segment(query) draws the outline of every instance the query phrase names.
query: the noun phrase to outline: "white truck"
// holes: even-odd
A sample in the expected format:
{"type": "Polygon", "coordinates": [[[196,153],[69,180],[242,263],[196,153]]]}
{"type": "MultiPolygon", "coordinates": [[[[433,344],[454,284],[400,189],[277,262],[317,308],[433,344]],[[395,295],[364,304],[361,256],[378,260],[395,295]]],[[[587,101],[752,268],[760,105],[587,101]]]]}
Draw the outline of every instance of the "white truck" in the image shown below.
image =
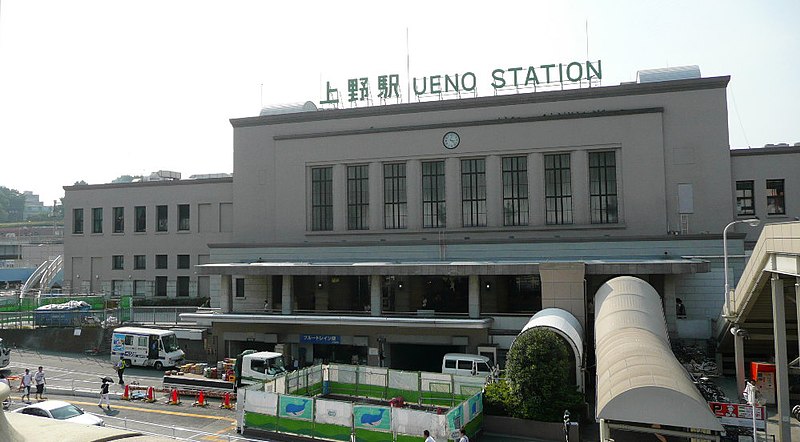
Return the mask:
{"type": "Polygon", "coordinates": [[[252,350],[246,350],[237,356],[234,371],[235,380],[207,378],[196,374],[180,374],[176,375],[168,374],[163,377],[163,384],[165,388],[177,388],[181,390],[201,390],[209,392],[233,392],[241,385],[253,384],[273,379],[279,375],[286,372],[283,355],[275,352],[256,352],[252,350]]]}
{"type": "Polygon", "coordinates": [[[111,360],[113,364],[121,359],[125,360],[127,365],[151,366],[157,370],[161,370],[166,367],[174,367],[182,363],[185,353],[179,348],[176,334],[172,331],[152,328],[136,327],[121,327],[113,330],[111,348],[111,360]]]}

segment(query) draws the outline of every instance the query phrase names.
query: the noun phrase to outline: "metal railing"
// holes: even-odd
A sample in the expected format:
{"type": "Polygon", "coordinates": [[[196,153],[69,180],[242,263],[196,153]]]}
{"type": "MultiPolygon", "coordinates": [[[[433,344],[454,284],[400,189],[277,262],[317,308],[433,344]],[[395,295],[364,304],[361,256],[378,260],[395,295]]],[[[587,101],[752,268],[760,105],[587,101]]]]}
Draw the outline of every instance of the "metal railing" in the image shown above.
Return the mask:
{"type": "Polygon", "coordinates": [[[155,436],[167,437],[179,440],[219,440],[253,442],[263,442],[263,439],[251,439],[246,437],[233,435],[206,432],[195,429],[182,427],[177,425],[161,425],[150,422],[146,422],[125,418],[120,418],[111,416],[105,415],[97,415],[106,421],[106,426],[123,430],[139,432],[146,435],[155,436]],[[108,424],[110,419],[115,424],[108,424]]]}

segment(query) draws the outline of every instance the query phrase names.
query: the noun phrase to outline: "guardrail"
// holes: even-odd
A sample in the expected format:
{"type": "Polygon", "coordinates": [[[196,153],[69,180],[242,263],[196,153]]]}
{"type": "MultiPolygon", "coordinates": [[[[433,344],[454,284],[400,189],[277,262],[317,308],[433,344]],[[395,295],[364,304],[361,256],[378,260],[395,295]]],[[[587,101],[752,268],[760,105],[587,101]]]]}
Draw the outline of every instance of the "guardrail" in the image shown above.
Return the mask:
{"type": "MultiPolygon", "coordinates": [[[[87,327],[100,326],[110,317],[120,318],[122,313],[118,307],[113,309],[80,311],[74,311],[75,315],[61,317],[57,323],[49,321],[45,324],[37,323],[36,311],[8,312],[0,312],[0,329],[34,328],[44,326],[87,327]]],[[[130,317],[131,322],[143,324],[169,324],[176,325],[181,322],[180,313],[192,313],[196,311],[196,307],[189,306],[161,307],[147,307],[133,307],[130,317]]]]}
{"type": "Polygon", "coordinates": [[[252,439],[240,436],[206,432],[194,429],[173,425],[162,425],[125,418],[120,418],[103,414],[104,415],[97,415],[106,421],[106,426],[129,431],[135,431],[147,435],[154,436],[169,437],[178,440],[196,440],[205,439],[218,440],[223,439],[228,441],[259,442],[263,442],[263,439],[252,439]],[[117,425],[109,424],[109,420],[114,421],[117,425]]]}

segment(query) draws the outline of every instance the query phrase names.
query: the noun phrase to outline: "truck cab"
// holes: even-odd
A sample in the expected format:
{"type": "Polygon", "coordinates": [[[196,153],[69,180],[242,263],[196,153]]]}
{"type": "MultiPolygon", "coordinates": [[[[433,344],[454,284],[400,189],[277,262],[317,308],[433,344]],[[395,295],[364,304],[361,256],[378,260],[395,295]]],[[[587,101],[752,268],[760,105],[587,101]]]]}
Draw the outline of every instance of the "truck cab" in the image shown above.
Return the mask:
{"type": "Polygon", "coordinates": [[[273,379],[281,374],[286,373],[284,358],[281,353],[271,352],[249,352],[245,351],[237,357],[236,370],[236,383],[237,387],[273,379]]]}

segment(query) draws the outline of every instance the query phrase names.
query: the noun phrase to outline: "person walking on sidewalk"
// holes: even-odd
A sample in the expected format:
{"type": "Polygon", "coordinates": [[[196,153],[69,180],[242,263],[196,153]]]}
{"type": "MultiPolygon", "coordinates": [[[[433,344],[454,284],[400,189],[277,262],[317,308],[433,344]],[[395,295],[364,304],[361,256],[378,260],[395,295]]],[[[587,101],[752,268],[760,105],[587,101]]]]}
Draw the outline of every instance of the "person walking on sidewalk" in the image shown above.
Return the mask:
{"type": "Polygon", "coordinates": [[[31,387],[32,379],[29,369],[25,368],[25,374],[22,376],[20,385],[19,390],[24,392],[21,397],[22,402],[30,403],[30,391],[31,387]],[[27,400],[25,399],[27,396],[27,400]]]}
{"type": "Polygon", "coordinates": [[[115,365],[115,369],[116,368],[119,380],[119,385],[124,385],[123,374],[126,367],[126,362],[121,356],[119,360],[115,365]]]}
{"type": "Polygon", "coordinates": [[[45,384],[45,375],[43,371],[43,367],[39,365],[38,370],[33,376],[36,386],[36,392],[35,396],[38,401],[42,401],[46,399],[43,395],[45,384]]]}
{"type": "Polygon", "coordinates": [[[111,382],[113,382],[111,378],[105,377],[102,381],[100,393],[100,401],[98,405],[102,410],[103,406],[103,403],[105,403],[108,411],[110,411],[109,392],[109,386],[111,382]]]}

